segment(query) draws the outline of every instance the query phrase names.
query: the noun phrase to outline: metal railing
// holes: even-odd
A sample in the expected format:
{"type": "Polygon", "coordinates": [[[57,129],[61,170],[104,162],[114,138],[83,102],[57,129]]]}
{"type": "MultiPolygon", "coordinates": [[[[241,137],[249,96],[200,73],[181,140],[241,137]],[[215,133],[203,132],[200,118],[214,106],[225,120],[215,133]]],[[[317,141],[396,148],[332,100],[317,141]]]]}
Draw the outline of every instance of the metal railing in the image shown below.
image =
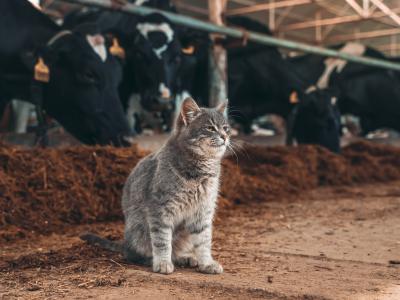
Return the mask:
{"type": "Polygon", "coordinates": [[[200,30],[212,33],[217,33],[236,38],[246,38],[251,41],[266,45],[279,47],[323,56],[339,58],[344,60],[376,67],[380,67],[388,69],[400,71],[400,64],[385,60],[362,56],[356,56],[334,50],[292,41],[284,39],[277,38],[263,34],[257,33],[251,31],[245,32],[242,30],[225,26],[216,25],[211,23],[199,20],[186,16],[147,7],[134,5],[129,3],[122,6],[115,5],[112,1],[108,0],[57,0],[60,1],[84,5],[87,6],[92,6],[134,14],[141,15],[147,15],[153,13],[161,13],[177,25],[181,25],[200,30]]]}

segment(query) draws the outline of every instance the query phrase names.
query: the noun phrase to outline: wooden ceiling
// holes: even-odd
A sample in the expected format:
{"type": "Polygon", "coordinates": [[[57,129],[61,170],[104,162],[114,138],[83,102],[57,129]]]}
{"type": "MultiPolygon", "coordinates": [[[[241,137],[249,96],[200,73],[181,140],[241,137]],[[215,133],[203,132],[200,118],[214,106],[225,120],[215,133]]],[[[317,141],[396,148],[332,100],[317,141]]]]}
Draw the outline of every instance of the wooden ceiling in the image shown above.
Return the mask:
{"type": "MultiPolygon", "coordinates": [[[[258,20],[269,26],[275,36],[322,46],[326,46],[351,41],[358,41],[382,51],[391,56],[400,56],[400,0],[227,0],[226,15],[244,15],[258,20]]],[[[173,0],[180,12],[202,19],[208,19],[208,0],[173,0]]]]}

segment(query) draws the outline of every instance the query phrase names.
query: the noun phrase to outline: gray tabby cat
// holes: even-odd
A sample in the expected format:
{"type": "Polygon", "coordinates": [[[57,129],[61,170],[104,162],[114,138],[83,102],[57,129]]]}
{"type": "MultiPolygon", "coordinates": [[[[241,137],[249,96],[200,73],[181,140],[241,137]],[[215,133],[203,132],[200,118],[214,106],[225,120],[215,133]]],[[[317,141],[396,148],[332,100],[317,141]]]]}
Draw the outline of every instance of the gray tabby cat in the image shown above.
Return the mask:
{"type": "Polygon", "coordinates": [[[129,176],[123,190],[122,205],[125,218],[125,234],[123,244],[118,244],[91,234],[86,234],[80,237],[92,244],[98,244],[103,247],[111,250],[123,252],[126,259],[133,262],[152,263],[153,271],[165,274],[173,273],[174,264],[197,267],[200,272],[212,274],[218,274],[223,272],[223,267],[211,256],[212,232],[212,223],[218,194],[221,160],[230,141],[230,128],[227,120],[224,115],[227,106],[226,102],[213,109],[199,107],[193,99],[187,98],[182,104],[180,113],[171,136],[164,146],[157,152],[146,157],[138,163],[129,176]]]}

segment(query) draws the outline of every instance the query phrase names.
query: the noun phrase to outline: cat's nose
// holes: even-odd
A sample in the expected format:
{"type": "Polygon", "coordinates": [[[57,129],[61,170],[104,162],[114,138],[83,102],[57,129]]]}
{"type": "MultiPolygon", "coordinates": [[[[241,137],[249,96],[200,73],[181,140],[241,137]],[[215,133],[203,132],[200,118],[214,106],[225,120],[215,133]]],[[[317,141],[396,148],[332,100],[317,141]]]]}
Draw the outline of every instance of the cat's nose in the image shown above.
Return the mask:
{"type": "Polygon", "coordinates": [[[220,136],[224,141],[225,142],[227,140],[228,136],[226,134],[222,133],[221,132],[220,136]]]}

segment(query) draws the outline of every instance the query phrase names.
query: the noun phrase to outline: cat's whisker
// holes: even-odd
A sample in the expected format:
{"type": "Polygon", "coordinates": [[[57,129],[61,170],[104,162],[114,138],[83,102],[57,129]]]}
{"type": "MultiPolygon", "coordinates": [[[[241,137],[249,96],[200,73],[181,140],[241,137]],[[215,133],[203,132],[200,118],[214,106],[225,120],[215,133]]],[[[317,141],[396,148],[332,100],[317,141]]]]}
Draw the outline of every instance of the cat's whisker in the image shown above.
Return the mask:
{"type": "Polygon", "coordinates": [[[235,148],[235,150],[239,151],[241,154],[245,154],[248,159],[250,158],[245,146],[243,144],[233,141],[231,141],[231,146],[235,148]]]}
{"type": "Polygon", "coordinates": [[[238,156],[233,147],[232,147],[230,143],[228,143],[227,146],[228,149],[234,154],[236,158],[236,162],[237,166],[239,165],[238,160],[239,162],[238,156]]]}

